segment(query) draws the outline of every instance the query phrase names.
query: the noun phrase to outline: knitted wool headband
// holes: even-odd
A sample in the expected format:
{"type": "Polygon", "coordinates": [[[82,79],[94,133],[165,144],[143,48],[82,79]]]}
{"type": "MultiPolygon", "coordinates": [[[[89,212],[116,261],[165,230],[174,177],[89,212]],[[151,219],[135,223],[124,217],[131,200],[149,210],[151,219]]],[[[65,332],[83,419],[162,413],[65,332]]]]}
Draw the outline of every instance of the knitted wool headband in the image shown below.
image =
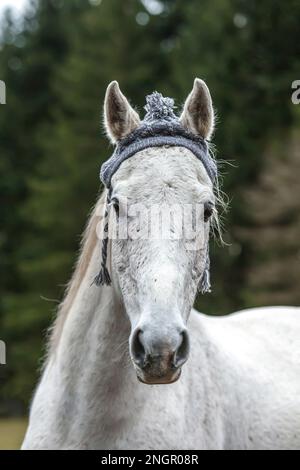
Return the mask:
{"type": "Polygon", "coordinates": [[[211,180],[214,184],[217,174],[217,168],[215,162],[210,156],[208,150],[207,142],[201,137],[191,133],[184,129],[180,123],[179,119],[174,112],[174,100],[170,98],[164,98],[159,92],[155,92],[151,95],[146,97],[147,105],[144,107],[147,113],[143,121],[139,127],[119,142],[111,158],[102,165],[100,173],[100,178],[106,187],[110,188],[112,175],[117,171],[122,162],[134,155],[140,151],[150,147],[158,147],[166,145],[186,147],[202,162],[211,180]]]}
{"type": "MultiPolygon", "coordinates": [[[[100,173],[100,179],[109,191],[107,203],[110,202],[111,189],[111,181],[113,176],[123,162],[140,151],[152,147],[160,147],[165,145],[185,147],[191,151],[203,164],[213,184],[215,183],[217,176],[217,167],[215,162],[211,157],[208,150],[208,145],[205,139],[190,132],[183,128],[178,117],[174,112],[174,100],[170,98],[164,98],[159,92],[154,92],[153,94],[146,97],[147,105],[145,106],[146,114],[144,119],[139,127],[123,139],[119,141],[111,158],[102,165],[100,173]]],[[[108,233],[108,204],[105,212],[104,235],[102,246],[102,258],[101,269],[94,281],[96,285],[110,285],[111,281],[109,273],[106,265],[107,261],[108,233]]],[[[210,292],[211,288],[210,283],[210,264],[209,249],[208,249],[205,269],[200,282],[200,289],[202,293],[210,292]]]]}

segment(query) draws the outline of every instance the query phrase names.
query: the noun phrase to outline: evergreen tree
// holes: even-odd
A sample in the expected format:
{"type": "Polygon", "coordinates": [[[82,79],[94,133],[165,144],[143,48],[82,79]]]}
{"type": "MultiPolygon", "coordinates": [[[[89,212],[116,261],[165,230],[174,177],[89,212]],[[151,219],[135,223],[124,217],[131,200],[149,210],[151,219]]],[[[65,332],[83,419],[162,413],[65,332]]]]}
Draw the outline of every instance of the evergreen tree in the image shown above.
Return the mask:
{"type": "Polygon", "coordinates": [[[22,24],[8,13],[4,19],[2,29],[2,49],[0,59],[0,76],[7,86],[7,104],[1,107],[0,124],[1,182],[0,181],[1,219],[2,225],[0,247],[0,274],[1,278],[0,297],[0,329],[1,339],[6,341],[8,352],[8,365],[0,370],[5,384],[0,389],[2,401],[18,399],[26,402],[31,391],[37,366],[36,356],[41,344],[41,330],[47,324],[42,315],[38,315],[36,307],[40,302],[28,281],[24,260],[29,261],[36,249],[31,243],[24,252],[24,242],[32,233],[32,225],[24,211],[24,206],[31,194],[30,181],[41,158],[42,152],[40,145],[40,130],[44,123],[51,122],[51,110],[57,101],[57,94],[52,85],[57,68],[67,54],[70,30],[69,21],[77,17],[89,2],[80,0],[62,10],[60,2],[47,0],[31,7],[25,16],[22,24]]]}
{"type": "Polygon", "coordinates": [[[299,281],[300,271],[299,241],[300,235],[300,188],[299,184],[300,164],[299,156],[300,138],[299,129],[296,128],[288,132],[283,132],[271,142],[265,152],[262,169],[257,182],[255,186],[244,191],[243,198],[247,208],[247,224],[238,228],[238,235],[248,248],[250,256],[247,266],[245,286],[243,290],[244,301],[251,306],[272,305],[300,305],[299,281]]]}

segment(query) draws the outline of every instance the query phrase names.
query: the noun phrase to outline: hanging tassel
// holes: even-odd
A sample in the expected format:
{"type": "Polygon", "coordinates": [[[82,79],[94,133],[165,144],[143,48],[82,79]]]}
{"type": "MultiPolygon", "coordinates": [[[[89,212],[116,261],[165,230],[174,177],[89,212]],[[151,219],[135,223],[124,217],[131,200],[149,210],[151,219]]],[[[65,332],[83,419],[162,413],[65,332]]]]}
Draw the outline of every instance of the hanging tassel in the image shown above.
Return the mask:
{"type": "Polygon", "coordinates": [[[95,278],[93,284],[94,284],[98,287],[102,285],[106,285],[110,286],[111,284],[111,280],[110,275],[106,266],[102,263],[101,264],[101,269],[99,273],[95,278]]]}
{"type": "Polygon", "coordinates": [[[106,285],[111,286],[111,278],[109,272],[107,268],[108,246],[108,218],[109,216],[108,207],[110,200],[110,193],[109,191],[107,198],[106,208],[104,216],[104,236],[102,242],[102,256],[101,269],[99,273],[95,278],[93,282],[96,286],[106,285]]]}
{"type": "Polygon", "coordinates": [[[202,294],[211,293],[210,271],[210,262],[209,249],[208,247],[206,261],[206,265],[200,281],[200,290],[202,294]]]}

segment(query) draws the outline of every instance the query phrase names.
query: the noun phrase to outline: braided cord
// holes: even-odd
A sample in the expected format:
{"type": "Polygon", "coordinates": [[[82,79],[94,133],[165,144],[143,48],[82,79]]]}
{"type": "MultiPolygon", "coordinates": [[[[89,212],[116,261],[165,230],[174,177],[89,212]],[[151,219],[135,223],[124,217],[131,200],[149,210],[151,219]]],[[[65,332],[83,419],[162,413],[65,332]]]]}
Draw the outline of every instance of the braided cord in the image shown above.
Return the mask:
{"type": "Polygon", "coordinates": [[[111,278],[107,267],[108,249],[108,245],[109,237],[108,239],[109,219],[109,204],[111,200],[111,191],[109,191],[107,197],[105,212],[104,217],[104,234],[102,242],[102,255],[101,268],[98,274],[95,278],[93,282],[96,286],[106,285],[111,286],[111,278]]]}

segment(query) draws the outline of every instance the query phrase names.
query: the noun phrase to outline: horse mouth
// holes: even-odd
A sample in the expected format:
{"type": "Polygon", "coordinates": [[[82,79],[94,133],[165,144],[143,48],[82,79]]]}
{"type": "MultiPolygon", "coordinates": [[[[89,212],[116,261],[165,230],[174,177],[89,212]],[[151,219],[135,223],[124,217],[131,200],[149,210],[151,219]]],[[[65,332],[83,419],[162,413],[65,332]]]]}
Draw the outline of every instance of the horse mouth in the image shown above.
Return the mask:
{"type": "Polygon", "coordinates": [[[173,371],[163,376],[155,376],[142,373],[139,372],[141,371],[137,371],[137,377],[140,382],[147,385],[167,385],[175,383],[180,378],[181,374],[181,369],[178,369],[174,374],[174,371],[173,371]]]}

